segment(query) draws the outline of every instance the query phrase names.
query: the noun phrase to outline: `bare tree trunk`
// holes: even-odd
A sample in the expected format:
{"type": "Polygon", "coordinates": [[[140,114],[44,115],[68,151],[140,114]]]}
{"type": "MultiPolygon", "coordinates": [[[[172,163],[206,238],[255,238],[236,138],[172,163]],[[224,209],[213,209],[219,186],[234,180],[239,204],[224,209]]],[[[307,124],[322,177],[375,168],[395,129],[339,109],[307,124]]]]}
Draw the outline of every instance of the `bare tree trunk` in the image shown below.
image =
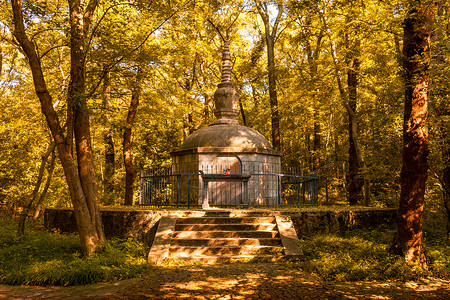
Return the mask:
{"type": "Polygon", "coordinates": [[[211,114],[210,104],[211,104],[213,100],[211,96],[206,93],[204,95],[205,100],[204,105],[204,123],[206,124],[210,123],[208,122],[211,114]]]}
{"type": "Polygon", "coordinates": [[[320,138],[321,132],[321,128],[319,120],[319,113],[317,108],[315,108],[314,111],[314,123],[313,144],[313,170],[317,172],[320,168],[320,151],[321,143],[320,138]]]}
{"type": "Polygon", "coordinates": [[[432,24],[435,12],[435,5],[428,1],[412,1],[404,19],[404,42],[403,46],[405,79],[405,99],[403,133],[403,164],[400,177],[401,189],[397,222],[398,226],[397,239],[397,248],[409,263],[425,267],[427,266],[422,242],[422,217],[424,206],[424,198],[428,167],[427,161],[428,153],[428,130],[426,126],[426,120],[428,112],[428,90],[430,55],[430,41],[432,24]]]}
{"type": "Polygon", "coordinates": [[[48,148],[46,152],[42,157],[41,164],[35,186],[33,191],[29,199],[24,203],[22,212],[20,214],[18,225],[18,234],[23,235],[25,231],[26,220],[32,207],[36,203],[34,203],[38,196],[39,190],[42,183],[43,178],[45,171],[45,166],[47,162],[49,157],[54,151],[56,145],[53,141],[48,148]]]}
{"type": "Polygon", "coordinates": [[[243,125],[246,126],[247,126],[247,123],[244,109],[241,98],[239,98],[239,105],[241,116],[243,121],[243,125]]]}
{"type": "Polygon", "coordinates": [[[103,134],[104,148],[104,153],[105,163],[103,171],[103,199],[102,203],[109,205],[114,204],[114,187],[115,183],[114,179],[115,169],[115,150],[113,136],[113,132],[111,123],[110,110],[111,110],[110,93],[111,88],[110,83],[110,72],[105,69],[106,76],[105,74],[102,95],[104,107],[105,130],[103,134]]]}
{"type": "MultiPolygon", "coordinates": [[[[353,125],[357,122],[357,89],[358,83],[359,61],[358,56],[355,57],[348,57],[347,83],[348,85],[348,105],[353,113],[348,115],[349,119],[348,128],[349,138],[349,154],[348,161],[349,165],[348,180],[348,200],[350,205],[354,206],[361,202],[361,186],[359,173],[360,167],[358,160],[358,156],[354,136],[359,134],[353,130],[358,130],[358,127],[353,125]]],[[[353,56],[350,49],[346,49],[349,56],[353,56]]],[[[347,46],[348,44],[348,38],[347,40],[347,46]]]]}
{"type": "Polygon", "coordinates": [[[348,77],[349,96],[345,91],[341,69],[337,53],[335,42],[328,27],[328,22],[325,14],[320,14],[330,41],[331,53],[335,68],[335,73],[342,104],[346,110],[349,118],[349,140],[350,144],[349,155],[349,165],[348,181],[349,205],[357,205],[360,200],[359,193],[361,186],[358,181],[359,171],[360,167],[366,168],[359,141],[357,116],[356,111],[356,103],[357,73],[357,68],[359,65],[358,57],[351,54],[347,58],[348,63],[354,64],[349,66],[348,77]]]}
{"type": "MultiPolygon", "coordinates": [[[[445,167],[443,171],[444,196],[444,203],[446,215],[446,227],[447,245],[450,245],[450,151],[445,154],[444,160],[445,167]]],[[[450,145],[450,141],[447,140],[447,146],[449,149],[450,145]]]]}
{"type": "Polygon", "coordinates": [[[305,146],[306,150],[305,153],[305,157],[304,159],[307,165],[308,170],[312,169],[311,168],[311,148],[310,144],[311,144],[310,138],[310,134],[311,133],[307,132],[305,134],[305,146]]]}
{"type": "Polygon", "coordinates": [[[441,182],[443,187],[443,201],[446,217],[446,229],[447,245],[450,245],[450,102],[448,101],[450,97],[450,87],[444,76],[441,75],[447,63],[446,60],[450,54],[449,50],[446,46],[445,40],[450,36],[450,1],[440,1],[438,9],[438,15],[440,20],[446,20],[435,30],[434,35],[436,41],[435,60],[436,61],[435,70],[439,68],[439,74],[434,75],[440,79],[434,80],[434,84],[439,86],[439,95],[435,94],[434,103],[439,120],[438,128],[442,146],[441,154],[443,163],[442,178],[441,182]]]}
{"type": "Polygon", "coordinates": [[[115,172],[115,149],[114,145],[113,134],[111,130],[106,131],[103,137],[104,145],[104,152],[105,164],[103,172],[103,176],[104,198],[102,203],[106,205],[114,205],[114,190],[115,182],[114,178],[115,172]]]}
{"type": "Polygon", "coordinates": [[[306,18],[305,23],[301,25],[304,44],[307,54],[307,58],[309,69],[310,85],[312,90],[314,90],[313,117],[314,122],[313,129],[313,170],[319,171],[320,167],[321,128],[320,123],[320,116],[319,112],[320,108],[320,92],[319,85],[318,62],[319,56],[321,52],[320,49],[322,45],[322,41],[324,32],[321,29],[317,37],[315,48],[312,47],[311,35],[312,37],[311,28],[311,18],[308,14],[306,18]]]}
{"type": "MultiPolygon", "coordinates": [[[[11,0],[14,22],[14,34],[28,59],[32,74],[36,93],[41,104],[42,111],[45,116],[58,150],[59,157],[65,174],[73,206],[82,248],[84,254],[89,255],[104,248],[104,239],[103,232],[101,227],[98,208],[96,204],[95,187],[93,191],[85,190],[95,185],[95,177],[93,177],[94,183],[85,181],[93,178],[86,172],[93,171],[90,165],[83,165],[90,160],[87,156],[91,155],[89,135],[89,123],[85,124],[87,111],[85,101],[75,103],[71,102],[69,106],[80,105],[77,119],[74,125],[84,127],[76,130],[78,134],[78,146],[83,157],[78,160],[80,170],[78,170],[70,147],[66,142],[58,117],[52,105],[52,98],[48,90],[39,60],[33,45],[27,37],[23,21],[22,6],[19,0],[11,0]]],[[[90,18],[97,5],[97,1],[89,1],[85,13],[81,14],[79,1],[70,1],[71,20],[75,23],[84,20],[85,32],[89,25],[90,18]]],[[[84,80],[84,77],[78,77],[83,69],[78,63],[83,62],[73,58],[74,62],[70,68],[82,68],[75,72],[72,81],[72,91],[77,98],[69,100],[81,100],[81,95],[77,95],[79,86],[83,87],[84,83],[77,82],[77,80],[84,80]]],[[[76,33],[73,37],[75,45],[80,43],[79,37],[76,33]]],[[[78,52],[83,48],[79,48],[73,51],[78,52]]]]}
{"type": "Polygon", "coordinates": [[[271,111],[272,131],[272,145],[275,150],[281,151],[280,120],[276,85],[277,77],[275,61],[275,53],[274,48],[277,35],[278,27],[283,11],[283,6],[278,4],[278,14],[271,31],[270,26],[269,13],[267,1],[258,0],[256,4],[259,13],[263,21],[265,30],[265,37],[267,48],[267,54],[268,60],[267,65],[268,67],[269,95],[271,111]]]}
{"type": "Polygon", "coordinates": [[[95,227],[99,239],[104,244],[104,239],[98,203],[98,191],[91,141],[89,114],[85,94],[85,60],[86,40],[94,7],[98,5],[98,0],[91,0],[88,5],[87,9],[83,12],[80,0],[69,0],[70,24],[70,30],[71,38],[70,42],[71,54],[71,66],[70,79],[68,93],[69,104],[74,108],[74,127],[75,145],[77,153],[78,171],[83,191],[85,195],[92,221],[95,227]]]}
{"type": "Polygon", "coordinates": [[[45,186],[44,187],[35,206],[34,217],[33,215],[34,220],[37,220],[39,216],[40,211],[42,207],[42,203],[50,186],[51,180],[52,178],[55,165],[56,158],[55,151],[53,151],[51,155],[51,159],[49,168],[48,169],[48,174],[45,186]]]}
{"type": "Polygon", "coordinates": [[[269,95],[271,111],[272,131],[272,137],[273,149],[282,151],[281,150],[280,125],[280,121],[278,103],[276,85],[276,70],[275,63],[274,44],[274,40],[267,36],[268,58],[268,66],[269,88],[269,95]]]}
{"type": "Polygon", "coordinates": [[[123,135],[123,153],[125,169],[126,173],[125,184],[125,194],[124,205],[132,205],[133,203],[134,180],[135,176],[135,171],[133,166],[132,151],[131,146],[132,132],[132,128],[139,103],[140,94],[141,92],[142,70],[143,69],[139,68],[137,73],[135,85],[132,90],[132,95],[128,112],[125,129],[123,135]]]}
{"type": "Polygon", "coordinates": [[[0,40],[0,76],[1,78],[3,67],[3,52],[2,43],[0,40]]]}

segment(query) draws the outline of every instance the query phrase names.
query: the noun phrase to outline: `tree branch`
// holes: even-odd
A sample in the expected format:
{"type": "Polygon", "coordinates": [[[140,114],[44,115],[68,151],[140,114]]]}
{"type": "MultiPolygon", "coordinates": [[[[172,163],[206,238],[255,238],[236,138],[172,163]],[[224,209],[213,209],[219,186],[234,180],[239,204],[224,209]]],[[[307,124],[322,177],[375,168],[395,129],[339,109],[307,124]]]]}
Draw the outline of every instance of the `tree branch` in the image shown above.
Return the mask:
{"type": "Polygon", "coordinates": [[[123,55],[115,61],[111,63],[108,65],[106,65],[99,80],[87,97],[87,99],[91,98],[95,93],[98,88],[106,75],[114,66],[118,64],[124,59],[142,47],[153,33],[160,29],[164,24],[176,14],[185,6],[189,3],[191,2],[191,0],[187,0],[171,14],[166,18],[153,30],[148,34],[140,44],[130,51],[127,54],[123,55]]]}

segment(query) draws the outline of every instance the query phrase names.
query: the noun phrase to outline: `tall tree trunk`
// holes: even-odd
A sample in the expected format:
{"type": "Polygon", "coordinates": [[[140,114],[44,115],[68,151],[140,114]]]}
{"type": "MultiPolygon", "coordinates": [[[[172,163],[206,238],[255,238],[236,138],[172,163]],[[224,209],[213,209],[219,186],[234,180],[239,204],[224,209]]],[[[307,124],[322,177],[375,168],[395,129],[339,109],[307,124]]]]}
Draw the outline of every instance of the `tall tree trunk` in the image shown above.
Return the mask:
{"type": "Polygon", "coordinates": [[[48,168],[48,174],[46,182],[44,187],[35,205],[34,214],[33,218],[36,220],[38,219],[40,211],[42,207],[42,203],[44,200],[47,192],[50,186],[51,180],[52,178],[55,165],[56,158],[55,151],[52,151],[51,157],[50,164],[48,168]]]}
{"type": "Polygon", "coordinates": [[[108,128],[107,132],[105,132],[103,137],[104,143],[104,154],[105,164],[103,172],[103,176],[104,196],[103,203],[107,205],[114,205],[114,188],[115,182],[114,178],[115,172],[115,150],[113,136],[113,132],[108,128]]]}
{"type": "Polygon", "coordinates": [[[239,98],[239,105],[241,116],[243,121],[243,125],[246,126],[247,126],[247,123],[244,109],[241,98],[239,98]]]}
{"type": "Polygon", "coordinates": [[[305,134],[305,149],[306,147],[304,162],[305,160],[308,170],[312,169],[311,168],[311,147],[310,134],[311,133],[307,132],[305,134]]]}
{"type": "Polygon", "coordinates": [[[131,142],[132,136],[132,128],[138,107],[141,90],[142,72],[142,68],[139,68],[137,73],[135,85],[132,90],[132,95],[128,112],[125,129],[123,135],[123,153],[125,169],[126,173],[125,184],[125,194],[124,205],[132,205],[133,203],[134,180],[135,176],[135,171],[133,165],[131,142]]]}
{"type": "Polygon", "coordinates": [[[269,95],[271,111],[272,134],[272,138],[273,148],[276,150],[281,150],[280,125],[280,119],[279,114],[277,94],[276,85],[276,68],[275,63],[274,42],[274,38],[266,33],[267,50],[268,60],[268,68],[269,90],[269,95]]]}
{"type": "MultiPolygon", "coordinates": [[[[446,215],[447,216],[446,221],[446,225],[447,233],[446,231],[447,241],[447,245],[450,245],[450,140],[447,138],[446,145],[447,150],[444,154],[444,166],[443,175],[444,193],[443,197],[444,199],[444,203],[446,215]]],[[[447,128],[447,137],[449,137],[450,133],[447,128]]]]}
{"type": "Polygon", "coordinates": [[[3,54],[2,41],[0,41],[0,76],[1,78],[3,67],[3,54]]]}
{"type": "Polygon", "coordinates": [[[321,133],[321,128],[319,120],[319,112],[317,107],[315,107],[314,112],[314,123],[313,144],[313,170],[317,172],[320,168],[320,151],[321,143],[320,139],[321,133]]]}
{"type": "Polygon", "coordinates": [[[206,93],[204,95],[205,100],[204,105],[204,123],[207,124],[209,123],[209,121],[211,113],[211,108],[210,106],[213,101],[212,97],[206,93]]]}
{"type": "MultiPolygon", "coordinates": [[[[348,60],[347,81],[348,87],[348,107],[354,112],[348,115],[349,119],[348,127],[349,139],[349,153],[348,162],[349,166],[348,179],[348,200],[350,205],[354,206],[361,202],[361,186],[359,173],[360,167],[358,160],[358,156],[354,136],[358,136],[358,132],[353,132],[359,128],[354,125],[357,121],[357,89],[358,83],[359,61],[358,57],[349,57],[348,60]]],[[[353,56],[350,49],[346,52],[351,56],[353,56]]],[[[348,45],[348,38],[347,43],[348,45]]]]}
{"type": "MultiPolygon", "coordinates": [[[[345,91],[340,63],[337,54],[336,45],[328,26],[328,22],[325,13],[321,13],[321,17],[323,21],[326,31],[330,41],[331,54],[335,68],[335,74],[342,104],[348,113],[349,121],[349,140],[350,144],[349,155],[349,161],[352,165],[349,170],[347,184],[348,182],[349,205],[357,205],[360,201],[359,197],[360,185],[358,182],[359,168],[362,167],[366,168],[359,141],[357,116],[356,112],[357,82],[357,78],[358,70],[354,68],[359,66],[358,56],[351,53],[348,48],[346,60],[349,65],[347,82],[348,84],[349,96],[345,91]],[[355,171],[355,163],[357,167],[355,171]]],[[[346,42],[349,49],[348,40],[346,42]]]]}
{"type": "Polygon", "coordinates": [[[29,199],[24,203],[22,212],[20,214],[18,225],[18,234],[23,235],[25,231],[26,220],[38,196],[39,190],[41,186],[45,171],[45,166],[51,154],[53,154],[56,145],[53,141],[48,148],[46,152],[41,159],[41,164],[35,186],[31,195],[29,199]]]}
{"type": "Polygon", "coordinates": [[[71,52],[71,65],[70,78],[68,93],[69,104],[74,108],[74,127],[75,145],[77,153],[78,172],[83,190],[89,209],[99,240],[104,241],[104,239],[98,203],[98,190],[91,142],[90,125],[89,115],[85,93],[85,74],[86,40],[93,12],[88,9],[94,9],[91,5],[97,6],[99,0],[91,0],[88,5],[86,11],[83,11],[80,0],[69,0],[70,24],[70,30],[71,38],[70,42],[71,52]]]}
{"type": "Polygon", "coordinates": [[[426,261],[422,241],[422,217],[424,206],[424,198],[428,167],[427,161],[428,153],[428,130],[426,126],[426,120],[428,112],[428,90],[430,55],[430,41],[432,24],[435,12],[435,5],[430,1],[423,1],[411,0],[404,22],[404,41],[403,45],[405,86],[405,98],[403,132],[403,163],[400,177],[401,189],[397,221],[398,227],[396,245],[408,263],[426,267],[426,261]]]}
{"type": "Polygon", "coordinates": [[[443,25],[441,22],[434,33],[435,40],[437,41],[435,54],[436,56],[435,61],[436,63],[434,69],[439,70],[435,77],[434,84],[437,85],[436,90],[440,90],[435,95],[433,103],[439,119],[439,136],[441,140],[442,148],[441,153],[443,165],[442,175],[443,195],[443,201],[446,217],[446,229],[447,245],[450,245],[450,100],[450,86],[449,86],[445,76],[445,67],[447,64],[446,60],[450,54],[450,50],[446,46],[446,40],[450,35],[450,1],[440,1],[438,9],[438,16],[440,20],[443,20],[443,25]]]}
{"type": "Polygon", "coordinates": [[[275,150],[281,151],[280,120],[276,85],[277,77],[275,61],[275,52],[274,48],[277,35],[278,27],[283,11],[283,6],[278,4],[278,14],[271,31],[270,25],[268,5],[267,1],[262,1],[258,0],[256,4],[259,13],[264,24],[265,32],[265,37],[267,48],[267,55],[268,61],[267,60],[269,91],[269,98],[271,110],[272,136],[272,145],[275,150]]]}
{"type": "MultiPolygon", "coordinates": [[[[86,172],[93,171],[90,165],[83,165],[90,159],[86,156],[91,155],[89,135],[86,136],[86,131],[89,132],[89,123],[83,124],[87,120],[86,116],[87,112],[85,101],[80,94],[74,99],[68,100],[77,100],[82,102],[69,102],[69,106],[80,106],[77,118],[74,127],[79,126],[84,127],[76,130],[78,135],[78,147],[83,158],[78,160],[79,170],[77,168],[70,146],[66,144],[66,140],[56,112],[53,107],[52,98],[48,90],[38,56],[33,45],[27,37],[23,21],[22,5],[19,0],[11,0],[14,22],[14,33],[28,60],[32,74],[36,93],[41,104],[41,110],[45,116],[58,150],[59,156],[65,175],[72,201],[83,253],[89,255],[104,248],[104,237],[100,222],[98,206],[93,202],[97,201],[92,192],[96,192],[94,176],[94,183],[82,182],[88,178],[93,179],[86,172]],[[93,186],[95,191],[84,190],[93,186]]],[[[84,25],[88,27],[91,16],[97,5],[97,1],[90,1],[83,16],[80,12],[80,1],[70,1],[71,21],[75,22],[85,19],[84,25]]],[[[79,86],[83,87],[84,83],[80,83],[76,80],[84,80],[84,77],[79,78],[80,70],[76,70],[72,79],[72,92],[77,94],[79,86]]],[[[82,62],[75,59],[70,68],[77,67],[83,69],[78,63],[82,62]]],[[[74,45],[80,42],[76,33],[74,39],[74,45]]],[[[80,52],[79,48],[73,52],[80,52]]],[[[71,32],[79,30],[74,28],[71,32]]]]}
{"type": "Polygon", "coordinates": [[[111,109],[110,94],[111,89],[110,80],[110,72],[106,70],[105,71],[106,74],[104,78],[104,82],[102,94],[104,110],[105,126],[105,132],[103,133],[104,149],[104,155],[105,163],[103,171],[103,199],[102,203],[109,205],[114,204],[114,191],[115,157],[115,150],[113,137],[113,133],[110,114],[111,109]]]}
{"type": "Polygon", "coordinates": [[[305,49],[307,53],[307,58],[309,70],[310,84],[310,89],[314,91],[313,114],[313,164],[312,169],[319,172],[320,164],[321,131],[320,120],[320,116],[319,112],[320,108],[320,90],[319,85],[318,62],[319,56],[321,52],[322,41],[324,32],[321,29],[317,37],[315,48],[312,47],[311,32],[311,23],[312,21],[311,16],[308,15],[305,20],[305,24],[301,23],[302,34],[305,49]]]}

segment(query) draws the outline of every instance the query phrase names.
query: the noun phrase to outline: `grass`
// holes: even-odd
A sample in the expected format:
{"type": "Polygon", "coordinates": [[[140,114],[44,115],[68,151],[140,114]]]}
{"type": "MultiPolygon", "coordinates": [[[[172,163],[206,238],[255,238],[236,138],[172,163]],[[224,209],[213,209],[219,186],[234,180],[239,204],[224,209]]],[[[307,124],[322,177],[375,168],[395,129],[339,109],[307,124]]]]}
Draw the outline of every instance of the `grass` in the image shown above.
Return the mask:
{"type": "Polygon", "coordinates": [[[88,257],[82,257],[78,235],[52,234],[36,228],[32,230],[26,236],[18,237],[16,233],[16,227],[11,224],[1,224],[0,231],[0,283],[12,285],[77,285],[98,282],[111,281],[135,277],[140,274],[147,264],[144,247],[141,243],[131,239],[121,240],[109,240],[105,252],[88,257]]]}
{"type": "MultiPolygon", "coordinates": [[[[88,257],[82,257],[78,235],[50,233],[35,224],[25,236],[17,237],[15,221],[0,219],[0,284],[21,285],[76,285],[117,280],[137,277],[147,266],[145,245],[132,239],[109,240],[105,252],[88,257]]],[[[424,227],[427,253],[430,269],[424,270],[408,266],[401,257],[388,253],[395,230],[388,228],[379,228],[375,230],[355,230],[340,234],[323,234],[301,238],[301,245],[305,258],[290,263],[295,267],[317,275],[327,281],[399,280],[403,281],[413,280],[430,275],[450,279],[450,246],[445,245],[445,236],[442,224],[427,223],[424,227]]],[[[172,266],[192,265],[192,262],[173,262],[169,261],[157,266],[151,266],[162,269],[172,266]]]]}
{"type": "Polygon", "coordinates": [[[425,276],[434,276],[450,279],[450,247],[428,243],[427,248],[427,256],[429,260],[429,270],[408,266],[400,256],[390,254],[388,250],[391,245],[395,230],[391,229],[377,229],[375,230],[356,230],[347,232],[342,235],[318,235],[304,238],[300,243],[304,253],[304,258],[295,264],[305,271],[316,274],[325,280],[332,281],[390,280],[398,280],[402,281],[415,280],[425,276]]]}

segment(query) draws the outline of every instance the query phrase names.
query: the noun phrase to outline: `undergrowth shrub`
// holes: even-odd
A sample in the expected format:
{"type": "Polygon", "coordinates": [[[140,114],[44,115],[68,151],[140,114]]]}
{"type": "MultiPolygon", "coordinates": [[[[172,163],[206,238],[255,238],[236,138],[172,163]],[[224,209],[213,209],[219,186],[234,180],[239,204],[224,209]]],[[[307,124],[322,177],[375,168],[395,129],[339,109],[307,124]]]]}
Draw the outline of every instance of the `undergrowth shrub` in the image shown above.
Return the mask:
{"type": "MultiPolygon", "coordinates": [[[[350,231],[341,236],[331,234],[306,237],[301,240],[301,246],[304,253],[304,258],[298,263],[300,268],[308,272],[315,273],[325,280],[338,281],[381,280],[388,280],[394,279],[403,281],[416,279],[423,276],[432,275],[443,277],[449,277],[450,267],[448,253],[444,253],[445,249],[437,250],[434,245],[429,246],[432,250],[428,251],[428,256],[430,259],[430,270],[409,267],[405,262],[403,258],[397,255],[390,254],[388,250],[391,245],[392,240],[395,231],[390,229],[378,229],[373,231],[361,230],[350,231]]],[[[450,248],[446,247],[448,252],[450,248]]]]}
{"type": "Polygon", "coordinates": [[[146,266],[144,247],[141,243],[132,239],[121,239],[109,240],[104,252],[87,257],[82,257],[79,236],[72,234],[53,234],[40,230],[35,230],[21,237],[17,236],[15,230],[12,226],[0,226],[0,283],[14,285],[75,285],[131,278],[137,276],[146,266]]]}

